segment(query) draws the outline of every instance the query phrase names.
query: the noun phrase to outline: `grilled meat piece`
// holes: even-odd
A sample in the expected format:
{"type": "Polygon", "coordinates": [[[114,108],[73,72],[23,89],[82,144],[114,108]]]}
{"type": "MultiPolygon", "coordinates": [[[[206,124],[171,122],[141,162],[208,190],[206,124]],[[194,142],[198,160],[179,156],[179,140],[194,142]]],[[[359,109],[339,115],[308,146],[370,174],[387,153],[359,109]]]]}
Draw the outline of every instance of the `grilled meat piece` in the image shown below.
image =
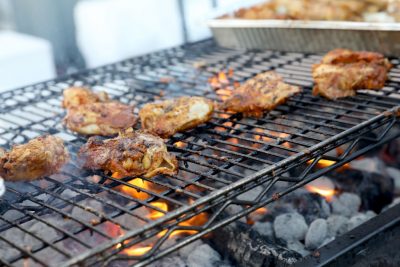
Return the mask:
{"type": "Polygon", "coordinates": [[[33,139],[26,144],[14,146],[10,151],[0,151],[0,176],[9,181],[30,181],[54,174],[59,172],[69,159],[69,153],[65,147],[62,139],[58,137],[48,135],[33,139]]]}
{"type": "Polygon", "coordinates": [[[367,89],[377,90],[383,88],[384,84],[388,77],[388,72],[391,68],[391,64],[382,54],[363,51],[359,52],[343,49],[336,49],[326,54],[323,58],[320,64],[315,64],[312,69],[312,73],[315,83],[313,91],[313,95],[320,95],[333,100],[349,96],[355,96],[356,90],[367,89]]]}
{"type": "Polygon", "coordinates": [[[151,103],[147,104],[140,110],[139,115],[141,119],[142,128],[154,134],[164,138],[168,138],[178,132],[181,132],[195,127],[210,120],[214,109],[213,103],[208,99],[201,97],[183,97],[175,99],[167,100],[157,103],[151,103]]]}
{"type": "Polygon", "coordinates": [[[84,135],[96,135],[109,136],[117,134],[120,130],[126,129],[135,125],[137,121],[137,118],[134,114],[134,107],[116,102],[110,102],[106,103],[92,103],[70,108],[67,113],[66,117],[64,119],[64,124],[71,130],[84,135]]]}
{"type": "Polygon", "coordinates": [[[90,103],[107,102],[109,101],[108,93],[104,92],[95,93],[89,89],[82,87],[70,87],[72,88],[65,89],[63,93],[64,97],[64,99],[62,103],[62,107],[67,109],[90,103]]]}
{"type": "Polygon", "coordinates": [[[263,112],[267,110],[272,110],[277,106],[287,101],[287,99],[296,94],[300,93],[303,90],[299,87],[285,83],[280,75],[272,71],[268,71],[257,75],[254,77],[249,79],[243,84],[234,90],[232,94],[221,106],[223,109],[235,112],[239,112],[249,116],[262,116],[263,112]]]}
{"type": "Polygon", "coordinates": [[[85,145],[79,150],[79,157],[83,163],[83,167],[94,170],[99,170],[99,169],[124,176],[136,176],[143,175],[150,178],[157,174],[167,174],[172,175],[178,172],[178,163],[175,157],[167,151],[167,148],[162,139],[148,133],[140,132],[135,132],[131,129],[128,129],[115,138],[106,140],[100,140],[99,137],[91,137],[85,145]]]}
{"type": "Polygon", "coordinates": [[[273,0],[248,8],[241,9],[235,13],[235,18],[252,19],[284,19],[307,20],[328,20],[343,21],[345,20],[358,21],[362,19],[362,14],[369,9],[371,5],[365,2],[358,0],[273,0]]]}

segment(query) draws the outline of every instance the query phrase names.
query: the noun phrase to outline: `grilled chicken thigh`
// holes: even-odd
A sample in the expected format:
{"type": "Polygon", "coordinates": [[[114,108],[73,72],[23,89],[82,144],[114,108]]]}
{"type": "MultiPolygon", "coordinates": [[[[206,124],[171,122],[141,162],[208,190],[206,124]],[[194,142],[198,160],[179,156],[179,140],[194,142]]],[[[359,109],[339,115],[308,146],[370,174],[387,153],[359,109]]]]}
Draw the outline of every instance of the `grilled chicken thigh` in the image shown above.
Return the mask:
{"type": "Polygon", "coordinates": [[[59,172],[69,159],[69,153],[65,147],[62,138],[49,135],[36,138],[23,145],[16,145],[9,151],[0,150],[0,176],[6,180],[11,181],[28,181],[38,179],[59,172]]]}
{"type": "Polygon", "coordinates": [[[70,87],[72,88],[65,89],[63,93],[64,97],[62,104],[63,108],[69,109],[70,108],[75,107],[86,104],[92,103],[105,102],[109,101],[108,93],[104,92],[95,93],[89,89],[82,87],[70,87]]]}
{"type": "Polygon", "coordinates": [[[320,64],[315,64],[312,69],[312,74],[315,82],[315,86],[313,90],[314,95],[319,94],[331,100],[356,95],[356,90],[365,89],[371,89],[375,90],[383,88],[384,84],[388,77],[388,72],[392,66],[388,60],[382,55],[378,53],[363,51],[359,52],[343,49],[336,49],[326,54],[323,58],[320,64]]]}
{"type": "Polygon", "coordinates": [[[137,117],[133,113],[135,107],[116,102],[110,102],[106,103],[92,103],[79,106],[68,109],[67,115],[64,119],[65,125],[71,130],[84,135],[96,135],[109,136],[117,134],[120,131],[126,129],[135,125],[137,121],[137,117]]]}
{"type": "Polygon", "coordinates": [[[251,116],[261,116],[265,110],[272,110],[277,106],[287,101],[287,99],[296,94],[300,93],[303,90],[299,87],[285,83],[280,75],[272,71],[268,71],[257,75],[254,77],[249,79],[243,84],[234,90],[231,96],[222,104],[222,108],[229,111],[238,112],[251,116]]]}
{"type": "Polygon", "coordinates": [[[113,173],[118,172],[119,175],[126,176],[137,176],[142,175],[150,178],[157,174],[167,174],[172,175],[176,173],[178,169],[178,163],[175,157],[168,152],[166,146],[161,138],[142,132],[135,132],[130,128],[115,138],[106,140],[100,140],[99,137],[91,137],[85,145],[80,149],[79,156],[83,163],[83,167],[94,170],[102,170],[113,173]]]}
{"type": "Polygon", "coordinates": [[[213,104],[210,100],[202,97],[183,97],[175,99],[167,100],[157,103],[151,103],[147,104],[140,110],[139,115],[141,120],[142,128],[154,134],[164,138],[168,138],[178,132],[181,132],[195,127],[210,120],[214,109],[213,104]]]}

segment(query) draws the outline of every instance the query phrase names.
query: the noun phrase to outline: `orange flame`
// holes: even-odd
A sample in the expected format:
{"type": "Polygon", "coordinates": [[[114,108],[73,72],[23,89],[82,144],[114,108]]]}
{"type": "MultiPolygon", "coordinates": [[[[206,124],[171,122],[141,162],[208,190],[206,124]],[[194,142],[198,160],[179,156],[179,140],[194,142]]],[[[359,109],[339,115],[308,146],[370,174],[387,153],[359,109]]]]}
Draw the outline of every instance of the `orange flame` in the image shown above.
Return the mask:
{"type": "Polygon", "coordinates": [[[174,145],[175,146],[179,148],[183,148],[186,147],[186,143],[182,142],[183,141],[177,141],[179,142],[175,142],[174,145]]]}
{"type": "MultiPolygon", "coordinates": [[[[233,71],[233,69],[229,69],[226,73],[226,71],[221,71],[216,74],[208,79],[208,83],[210,84],[212,88],[216,89],[222,87],[226,85],[230,85],[231,83],[228,77],[232,78],[234,74],[233,71]]],[[[238,82],[233,82],[233,85],[236,85],[234,84],[238,82]]]]}
{"type": "Polygon", "coordinates": [[[218,79],[220,83],[225,84],[229,84],[229,81],[225,72],[219,72],[218,75],[218,79]]]}
{"type": "MultiPolygon", "coordinates": [[[[123,186],[120,187],[120,190],[124,193],[140,200],[145,200],[149,198],[150,196],[149,194],[139,190],[140,189],[138,189],[123,185],[123,186]]],[[[135,186],[145,189],[150,189],[150,183],[144,180],[139,178],[135,178],[135,179],[129,181],[128,183],[135,186]]]]}
{"type": "MultiPolygon", "coordinates": [[[[207,221],[208,220],[208,216],[207,213],[203,212],[189,219],[178,224],[180,226],[200,226],[204,225],[207,221]]],[[[195,230],[175,230],[170,234],[169,238],[171,238],[175,236],[186,234],[188,235],[195,234],[199,231],[195,230]]],[[[165,231],[161,231],[158,235],[160,237],[164,236],[167,232],[167,230],[163,230],[165,231]]]]}
{"type": "Polygon", "coordinates": [[[305,184],[305,189],[309,191],[309,192],[316,193],[320,195],[326,199],[327,201],[331,201],[333,196],[336,194],[335,187],[335,186],[332,181],[327,178],[322,177],[318,179],[306,185],[305,184]]]}
{"type": "MultiPolygon", "coordinates": [[[[164,216],[167,211],[168,213],[168,204],[162,201],[155,201],[150,203],[151,205],[158,208],[160,211],[154,209],[148,208],[149,212],[147,216],[149,219],[154,220],[158,219],[164,216]]],[[[178,224],[180,226],[199,226],[204,225],[207,221],[208,217],[207,213],[203,212],[193,217],[178,224]]],[[[122,250],[121,253],[131,256],[139,256],[143,255],[152,249],[152,245],[147,245],[139,247],[138,246],[127,248],[122,250]]],[[[118,188],[123,192],[136,198],[143,200],[147,199],[150,195],[133,188],[123,185],[118,188]]],[[[118,225],[106,222],[106,231],[113,237],[121,236],[125,233],[118,225]]],[[[151,189],[151,184],[144,180],[139,178],[136,178],[128,182],[140,188],[151,189]]],[[[169,238],[179,235],[184,234],[194,234],[198,232],[195,230],[177,230],[172,232],[169,238]]],[[[165,230],[158,233],[158,237],[164,236],[168,230],[165,230]]],[[[114,173],[111,177],[117,178],[121,178],[121,175],[118,173],[114,173]]],[[[117,249],[122,247],[122,243],[116,245],[115,248],[117,249]]],[[[189,198],[190,204],[192,202],[189,198]]]]}
{"type": "Polygon", "coordinates": [[[263,207],[254,211],[248,215],[247,220],[247,224],[252,225],[257,221],[259,221],[262,217],[268,213],[268,212],[267,208],[263,207]]]}
{"type": "Polygon", "coordinates": [[[335,195],[335,190],[330,188],[317,187],[317,186],[310,185],[306,185],[305,187],[308,191],[319,194],[320,195],[324,197],[327,201],[331,201],[333,196],[335,195]]]}
{"type": "MultiPolygon", "coordinates": [[[[322,168],[328,167],[336,163],[336,161],[331,160],[321,159],[321,161],[320,159],[316,165],[317,167],[322,168]]],[[[347,163],[337,169],[339,171],[350,168],[350,165],[347,163]]],[[[313,163],[313,160],[310,160],[306,163],[311,164],[313,163]]]]}
{"type": "Polygon", "coordinates": [[[228,99],[232,94],[232,90],[228,89],[218,89],[216,92],[216,93],[220,98],[220,99],[224,101],[228,99]]]}
{"type": "MultiPolygon", "coordinates": [[[[155,220],[164,216],[165,214],[165,213],[155,210],[151,210],[150,214],[148,216],[149,219],[155,220]]],[[[166,212],[168,211],[168,207],[167,203],[159,201],[155,202],[152,202],[150,203],[151,205],[156,207],[166,212]]]]}
{"type": "Polygon", "coordinates": [[[147,246],[143,247],[135,247],[127,248],[123,250],[123,253],[129,256],[141,256],[145,254],[152,249],[152,246],[147,246]]]}

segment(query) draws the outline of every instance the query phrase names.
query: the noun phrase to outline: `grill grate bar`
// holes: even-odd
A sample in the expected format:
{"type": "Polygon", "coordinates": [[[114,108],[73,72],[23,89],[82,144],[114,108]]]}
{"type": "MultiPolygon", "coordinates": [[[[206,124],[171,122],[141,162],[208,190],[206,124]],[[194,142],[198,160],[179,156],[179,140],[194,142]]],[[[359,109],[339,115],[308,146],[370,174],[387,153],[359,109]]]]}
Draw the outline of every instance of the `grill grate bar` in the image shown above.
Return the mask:
{"type": "MultiPolygon", "coordinates": [[[[82,221],[82,220],[71,215],[44,202],[40,200],[27,196],[27,199],[33,202],[50,210],[54,212],[59,214],[65,218],[71,219],[72,220],[78,223],[83,225],[87,228],[96,233],[108,239],[112,239],[113,238],[107,235],[90,225],[82,221]]],[[[21,195],[21,193],[16,190],[10,188],[9,190],[16,194],[21,195]]]]}
{"type": "MultiPolygon", "coordinates": [[[[321,57],[308,55],[267,51],[241,51],[217,48],[212,42],[202,42],[179,48],[155,53],[66,77],[0,94],[0,145],[8,148],[15,144],[24,143],[34,136],[49,133],[57,135],[64,139],[71,153],[72,161],[61,174],[48,177],[41,183],[31,182],[20,187],[8,183],[6,197],[0,201],[0,235],[15,225],[32,220],[41,221],[61,235],[57,240],[48,241],[32,249],[31,254],[39,256],[38,252],[56,245],[67,259],[66,264],[78,263],[84,265],[103,260],[136,259],[143,263],[161,251],[165,251],[165,242],[174,229],[182,228],[199,231],[196,238],[207,232],[213,221],[222,219],[221,215],[209,213],[228,203],[250,206],[250,201],[237,201],[237,196],[261,183],[266,185],[266,190],[278,181],[289,181],[288,190],[298,185],[298,181],[281,176],[287,171],[306,163],[312,157],[329,158],[341,160],[339,156],[322,156],[322,152],[354,138],[350,133],[364,133],[384,124],[389,116],[378,115],[400,104],[399,85],[395,79],[388,82],[384,90],[377,92],[361,92],[357,96],[333,102],[311,95],[312,80],[309,67],[321,57]],[[233,88],[234,82],[241,82],[264,70],[277,70],[288,82],[303,86],[304,92],[260,118],[245,118],[238,114],[216,110],[210,122],[190,131],[173,136],[167,143],[168,150],[176,155],[180,165],[178,174],[170,176],[115,178],[100,172],[82,171],[76,153],[88,139],[64,128],[61,122],[65,112],[60,106],[62,90],[70,86],[88,86],[97,91],[104,90],[114,99],[136,106],[135,113],[147,102],[185,95],[205,96],[218,102],[233,88]],[[101,206],[88,211],[97,219],[93,224],[85,222],[77,213],[70,220],[78,225],[72,232],[52,222],[46,222],[45,216],[55,215],[68,217],[74,208],[81,210],[86,208],[86,201],[94,201],[101,206]],[[133,244],[146,244],[150,241],[155,247],[145,255],[138,257],[124,256],[123,249],[133,244]],[[205,211],[210,214],[206,226],[183,226],[179,224],[205,211]],[[225,71],[228,76],[229,84],[214,88],[208,84],[209,78],[217,76],[220,71],[225,71]],[[62,250],[63,241],[74,241],[83,248],[79,255],[62,250]],[[102,236],[102,241],[94,245],[78,237],[86,231],[102,236]],[[15,221],[4,216],[5,212],[13,209],[19,211],[25,216],[15,221]],[[109,224],[124,230],[125,234],[118,237],[108,228],[109,224]],[[140,223],[140,227],[126,224],[119,220],[126,217],[140,223]],[[69,198],[62,193],[68,189],[77,196],[69,198]],[[150,219],[147,213],[159,213],[160,219],[150,219]],[[168,210],[159,207],[155,202],[166,203],[168,210]],[[43,195],[49,196],[48,202],[40,200],[43,195]],[[30,201],[40,206],[27,205],[25,201],[30,201]],[[166,230],[168,234],[160,237],[161,230],[166,230]],[[258,177],[259,169],[266,173],[258,177]],[[228,69],[233,69],[233,75],[228,74],[228,69]],[[138,197],[137,190],[146,198],[138,197]],[[13,224],[1,225],[8,220],[13,224]],[[106,237],[99,235],[96,230],[102,232],[106,237]],[[204,63],[205,67],[193,67],[204,63]],[[274,170],[273,175],[266,170],[274,170]],[[133,183],[136,178],[140,183],[133,183]]],[[[22,251],[18,257],[2,259],[5,263],[11,266],[31,257],[22,251]]],[[[399,73],[397,63],[392,73],[399,73]]],[[[44,239],[40,234],[30,233],[44,239]]]]}

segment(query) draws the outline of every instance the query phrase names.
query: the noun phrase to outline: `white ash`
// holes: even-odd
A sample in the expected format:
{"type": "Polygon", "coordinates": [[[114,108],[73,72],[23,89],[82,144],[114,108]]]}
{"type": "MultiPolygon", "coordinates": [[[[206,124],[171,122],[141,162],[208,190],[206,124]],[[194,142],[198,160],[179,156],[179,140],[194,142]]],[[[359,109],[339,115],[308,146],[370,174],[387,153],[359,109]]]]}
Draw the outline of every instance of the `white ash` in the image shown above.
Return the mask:
{"type": "Polygon", "coordinates": [[[327,219],[328,231],[328,235],[329,237],[333,237],[344,234],[346,231],[347,233],[347,226],[349,219],[346,217],[339,215],[332,215],[327,219]]]}
{"type": "Polygon", "coordinates": [[[350,219],[347,224],[347,230],[349,231],[353,229],[367,221],[376,216],[376,212],[375,214],[373,211],[369,211],[365,213],[359,213],[350,218],[350,219]]]}
{"type": "Polygon", "coordinates": [[[395,192],[393,193],[397,194],[400,194],[400,170],[395,168],[389,167],[388,166],[387,171],[389,175],[393,180],[395,189],[394,188],[395,192]]]}
{"type": "Polygon", "coordinates": [[[9,210],[2,215],[2,217],[8,220],[13,221],[17,220],[23,217],[25,215],[21,212],[13,209],[11,210],[9,210]]]}
{"type": "MultiPolygon", "coordinates": [[[[232,204],[228,206],[225,210],[228,214],[233,215],[237,214],[243,210],[243,208],[241,206],[233,204],[232,204]]],[[[238,221],[245,223],[246,223],[246,219],[245,217],[241,217],[238,221]]]]}
{"type": "Polygon", "coordinates": [[[148,218],[149,211],[146,207],[142,207],[132,211],[132,214],[137,215],[137,217],[131,215],[127,213],[122,214],[124,215],[119,216],[116,218],[114,220],[121,225],[129,229],[135,229],[143,226],[147,223],[146,222],[138,218],[148,218]]]}
{"type": "Polygon", "coordinates": [[[264,189],[262,186],[258,186],[248,191],[243,193],[237,197],[239,200],[248,201],[254,201],[260,194],[264,189]]]}
{"type": "Polygon", "coordinates": [[[332,205],[332,210],[334,214],[344,215],[342,216],[350,217],[358,212],[361,205],[361,198],[357,195],[352,193],[348,193],[346,192],[337,197],[333,197],[331,205],[332,205]]]}
{"type": "Polygon", "coordinates": [[[323,198],[321,200],[321,206],[322,214],[326,215],[325,216],[325,218],[331,215],[331,207],[327,201],[323,198]]]}
{"type": "Polygon", "coordinates": [[[254,222],[256,223],[252,226],[253,230],[257,231],[260,235],[272,238],[274,237],[274,233],[273,226],[271,222],[254,222]]]}
{"type": "MultiPolygon", "coordinates": [[[[15,227],[2,232],[2,236],[11,242],[17,244],[22,247],[33,248],[39,246],[43,244],[40,240],[29,234],[15,227]]],[[[41,222],[34,220],[21,224],[20,227],[50,243],[51,243],[56,239],[60,237],[59,233],[51,227],[41,222]]],[[[0,258],[8,259],[19,255],[21,253],[15,249],[10,245],[5,242],[0,241],[0,258]]]]}
{"type": "Polygon", "coordinates": [[[309,228],[305,237],[305,245],[308,249],[312,250],[317,248],[323,243],[327,236],[328,232],[328,228],[327,221],[323,219],[316,219],[310,224],[309,228]]]}
{"type": "Polygon", "coordinates": [[[309,252],[305,247],[305,245],[301,242],[296,240],[294,241],[290,241],[286,244],[287,248],[296,252],[300,254],[304,257],[310,254],[310,250],[309,252]]]}
{"type": "Polygon", "coordinates": [[[80,194],[72,190],[68,189],[67,189],[65,190],[61,193],[61,196],[67,199],[71,199],[77,196],[78,195],[80,194]]]}
{"type": "Polygon", "coordinates": [[[210,267],[219,266],[216,264],[221,261],[221,257],[218,252],[213,249],[207,244],[204,244],[197,247],[196,248],[188,257],[186,262],[188,267],[210,267]]]}
{"type": "MultiPolygon", "coordinates": [[[[81,221],[88,223],[90,223],[94,220],[98,220],[100,218],[97,216],[92,212],[87,211],[80,208],[76,206],[74,206],[71,212],[71,216],[81,221]]],[[[79,202],[80,205],[88,209],[88,210],[95,211],[99,213],[103,213],[103,206],[100,202],[90,199],[88,199],[83,201],[79,202]]]]}
{"type": "Polygon", "coordinates": [[[352,168],[357,170],[364,171],[372,173],[381,173],[386,169],[385,165],[379,158],[375,157],[371,158],[364,158],[359,160],[355,160],[350,163],[351,167],[352,168]]]}
{"type": "Polygon", "coordinates": [[[178,267],[186,267],[186,263],[180,257],[176,256],[169,257],[163,258],[164,259],[155,262],[147,266],[150,267],[173,267],[171,266],[178,267]]]}
{"type": "Polygon", "coordinates": [[[308,228],[307,224],[303,216],[298,213],[288,213],[277,216],[274,221],[274,229],[276,238],[282,239],[286,241],[300,240],[304,239],[308,228]]]}
{"type": "Polygon", "coordinates": [[[185,260],[187,260],[188,256],[198,247],[199,247],[204,244],[204,242],[200,240],[197,240],[185,246],[179,250],[179,255],[185,260]]]}
{"type": "Polygon", "coordinates": [[[3,178],[0,177],[0,197],[5,193],[6,189],[5,187],[3,178]]]}

